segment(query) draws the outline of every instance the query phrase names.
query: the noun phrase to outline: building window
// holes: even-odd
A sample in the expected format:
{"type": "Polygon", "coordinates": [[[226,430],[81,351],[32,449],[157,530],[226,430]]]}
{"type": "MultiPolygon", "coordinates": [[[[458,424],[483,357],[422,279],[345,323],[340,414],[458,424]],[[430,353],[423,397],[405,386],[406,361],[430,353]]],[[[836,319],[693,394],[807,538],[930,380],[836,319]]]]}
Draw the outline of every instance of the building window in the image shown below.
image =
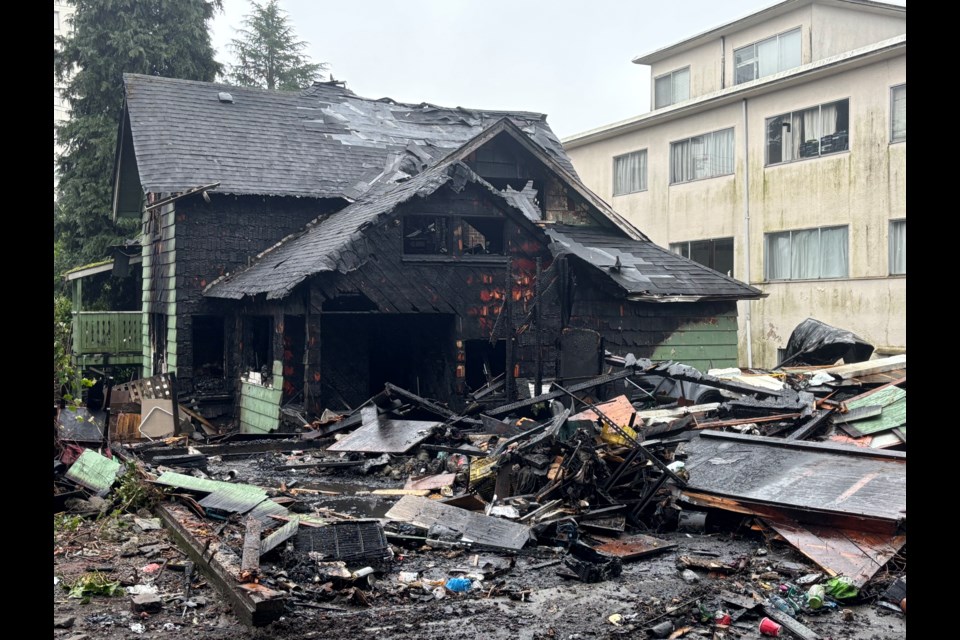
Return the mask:
{"type": "Polygon", "coordinates": [[[647,150],[642,150],[614,158],[614,175],[613,192],[614,196],[647,190],[647,150]]]}
{"type": "Polygon", "coordinates": [[[747,82],[789,69],[800,66],[801,62],[801,31],[799,27],[795,29],[738,49],[734,50],[735,66],[735,84],[747,82]]]}
{"type": "Polygon", "coordinates": [[[435,255],[439,256],[466,255],[505,254],[504,219],[489,217],[467,217],[410,215],[403,218],[403,253],[407,255],[435,255]]]}
{"type": "Polygon", "coordinates": [[[849,100],[843,100],[777,116],[766,120],[767,165],[771,165],[805,159],[845,151],[849,149],[849,100]]]}
{"type": "Polygon", "coordinates": [[[670,250],[709,268],[732,277],[734,272],[734,242],[732,237],[677,243],[670,243],[670,250]]]}
{"type": "Polygon", "coordinates": [[[846,226],[808,229],[765,234],[766,258],[766,280],[793,280],[839,278],[848,276],[848,230],[846,226]]]}
{"type": "Polygon", "coordinates": [[[906,137],[906,84],[895,87],[891,89],[891,120],[892,124],[891,141],[896,142],[905,141],[906,137]]]}
{"type": "Polygon", "coordinates": [[[906,240],[906,220],[895,220],[890,222],[889,231],[889,273],[892,275],[906,275],[906,253],[907,249],[906,240]]]}
{"type": "Polygon", "coordinates": [[[60,15],[58,11],[54,11],[54,31],[59,33],[60,29],[60,15]]]}
{"type": "Polygon", "coordinates": [[[689,67],[672,72],[656,78],[654,87],[655,99],[655,108],[659,109],[689,99],[690,93],[690,74],[689,67]]]}
{"type": "Polygon", "coordinates": [[[734,129],[730,128],[671,143],[670,151],[671,173],[671,184],[731,174],[734,170],[734,129]]]}

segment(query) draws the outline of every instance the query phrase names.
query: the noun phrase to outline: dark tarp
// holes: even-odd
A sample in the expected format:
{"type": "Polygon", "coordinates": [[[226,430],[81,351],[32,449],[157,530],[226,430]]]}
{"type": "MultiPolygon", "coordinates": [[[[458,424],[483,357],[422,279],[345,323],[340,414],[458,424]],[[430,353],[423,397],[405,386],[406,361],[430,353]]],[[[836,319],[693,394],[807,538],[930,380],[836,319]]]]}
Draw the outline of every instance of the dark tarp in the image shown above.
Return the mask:
{"type": "Polygon", "coordinates": [[[807,318],[794,329],[789,339],[785,356],[778,366],[790,365],[810,365],[815,366],[832,365],[842,358],[846,364],[869,360],[875,348],[850,331],[836,328],[812,318],[807,318]]]}

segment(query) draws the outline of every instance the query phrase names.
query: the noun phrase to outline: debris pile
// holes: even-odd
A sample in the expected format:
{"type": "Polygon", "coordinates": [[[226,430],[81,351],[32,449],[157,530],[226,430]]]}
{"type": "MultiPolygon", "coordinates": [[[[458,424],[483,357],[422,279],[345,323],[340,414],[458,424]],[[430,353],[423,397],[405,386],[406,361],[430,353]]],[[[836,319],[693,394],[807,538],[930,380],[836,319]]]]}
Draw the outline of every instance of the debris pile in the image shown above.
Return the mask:
{"type": "MultiPolygon", "coordinates": [[[[674,554],[677,576],[698,592],[691,600],[668,606],[669,614],[641,610],[610,615],[609,624],[644,631],[651,637],[677,637],[694,628],[759,630],[770,635],[782,627],[802,638],[817,638],[816,621],[848,601],[873,602],[905,612],[906,357],[900,356],[833,366],[792,365],[771,371],[728,369],[701,372],[686,365],[607,355],[604,375],[574,383],[545,382],[543,390],[505,404],[498,381],[475,393],[467,408],[459,412],[391,384],[354,413],[304,422],[299,433],[267,437],[171,438],[114,445],[116,453],[165,496],[154,511],[192,561],[206,573],[245,623],[260,626],[298,609],[333,611],[388,602],[503,596],[523,601],[536,597],[536,575],[592,584],[619,580],[630,563],[674,554]],[[686,543],[708,529],[758,531],[768,542],[785,541],[814,564],[770,565],[762,548],[753,556],[699,551],[686,543]],[[724,576],[723,589],[704,590],[703,576],[724,576]],[[891,562],[895,571],[873,580],[891,562]]],[[[92,449],[64,448],[54,467],[63,482],[104,497],[115,483],[121,464],[92,449]]]]}

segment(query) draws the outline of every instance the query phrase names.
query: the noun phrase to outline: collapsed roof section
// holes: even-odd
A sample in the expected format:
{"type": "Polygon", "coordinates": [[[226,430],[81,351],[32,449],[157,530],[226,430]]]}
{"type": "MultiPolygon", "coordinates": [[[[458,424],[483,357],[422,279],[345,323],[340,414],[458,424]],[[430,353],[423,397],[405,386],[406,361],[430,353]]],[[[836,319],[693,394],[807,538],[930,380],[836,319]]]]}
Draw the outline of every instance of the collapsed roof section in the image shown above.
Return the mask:
{"type": "Polygon", "coordinates": [[[206,183],[220,182],[217,192],[226,194],[357,199],[388,171],[435,162],[502,118],[507,118],[550,154],[568,172],[576,174],[558,139],[551,131],[543,114],[440,107],[426,103],[406,104],[383,98],[378,100],[360,97],[339,84],[317,83],[302,92],[269,91],[210,83],[125,73],[125,104],[115,169],[114,215],[139,214],[143,193],[178,193],[206,183]]]}
{"type": "Polygon", "coordinates": [[[546,229],[552,241],[550,247],[554,255],[569,254],[593,266],[622,289],[627,299],[648,302],[683,302],[705,300],[721,300],[756,299],[765,296],[760,290],[665,249],[649,241],[631,239],[616,231],[600,228],[560,225],[546,229]]]}

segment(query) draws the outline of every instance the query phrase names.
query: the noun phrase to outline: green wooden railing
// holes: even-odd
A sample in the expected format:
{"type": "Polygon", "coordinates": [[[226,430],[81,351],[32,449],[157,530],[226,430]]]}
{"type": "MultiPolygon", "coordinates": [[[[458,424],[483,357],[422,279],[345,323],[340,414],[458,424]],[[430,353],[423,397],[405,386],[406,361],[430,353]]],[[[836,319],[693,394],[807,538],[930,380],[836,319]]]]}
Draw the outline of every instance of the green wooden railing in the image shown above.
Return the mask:
{"type": "Polygon", "coordinates": [[[142,313],[138,311],[92,311],[73,313],[73,341],[72,350],[74,356],[97,355],[120,356],[140,356],[142,350],[141,323],[142,313]]]}

